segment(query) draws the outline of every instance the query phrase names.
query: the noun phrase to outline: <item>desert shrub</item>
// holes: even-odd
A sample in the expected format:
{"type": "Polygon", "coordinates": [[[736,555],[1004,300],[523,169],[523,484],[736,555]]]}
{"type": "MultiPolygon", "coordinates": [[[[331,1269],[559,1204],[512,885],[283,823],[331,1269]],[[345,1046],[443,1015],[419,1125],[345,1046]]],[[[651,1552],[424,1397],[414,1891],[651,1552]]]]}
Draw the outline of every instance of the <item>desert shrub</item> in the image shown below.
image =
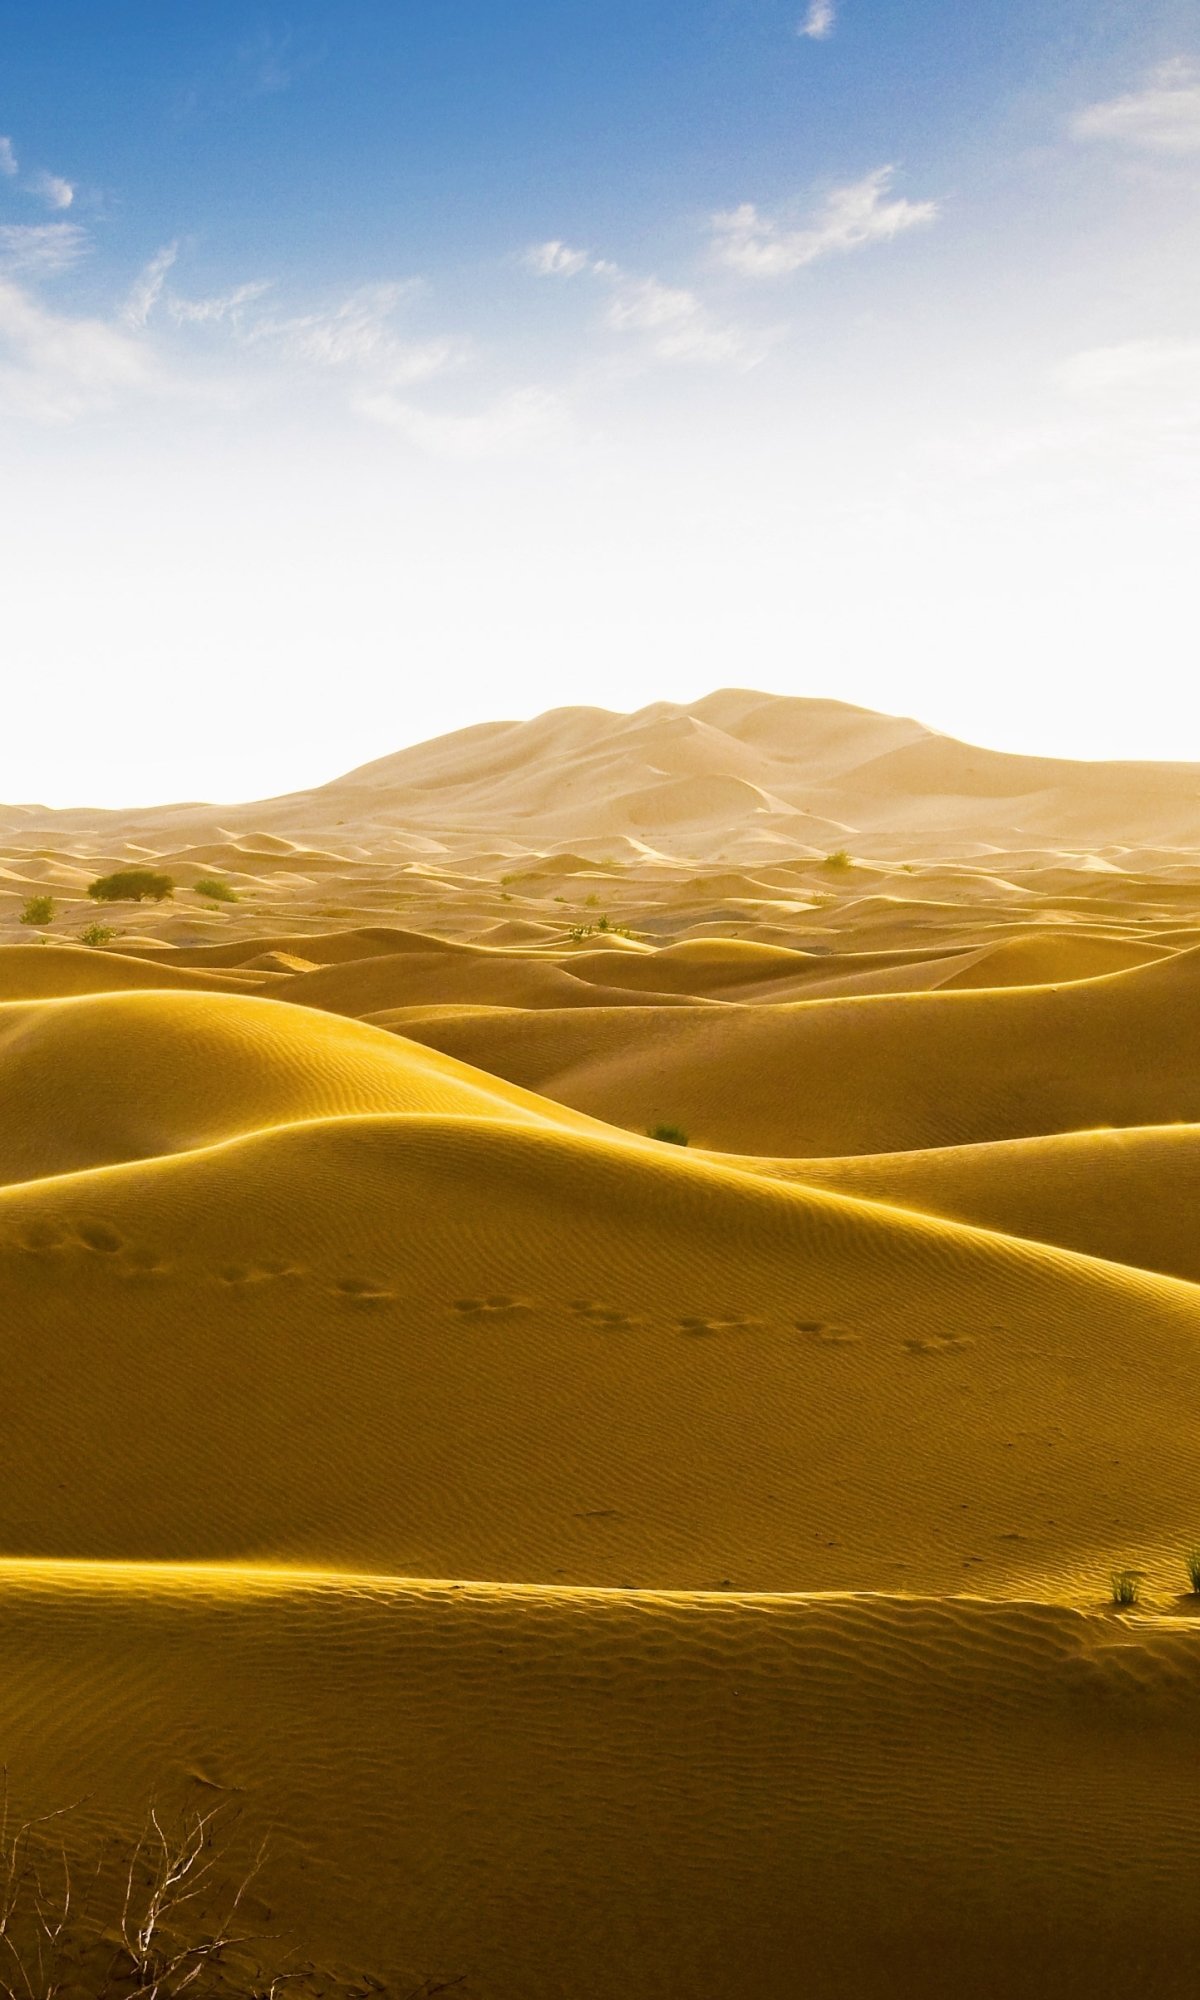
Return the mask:
{"type": "Polygon", "coordinates": [[[329,1990],[293,1959],[285,1966],[275,1938],[256,1939],[247,1930],[245,1904],[264,1857],[263,1849],[230,1869],[221,1854],[227,1808],[183,1812],[176,1821],[151,1807],[141,1835],[131,1843],[110,1842],[98,1869],[80,1867],[72,1857],[71,1808],[16,1824],[5,1789],[0,1817],[0,1994],[7,2000],[51,2000],[51,1995],[84,1994],[102,2000],[137,1993],[165,2000],[187,1993],[195,2000],[232,1995],[312,1994],[329,1990]]]}
{"type": "Polygon", "coordinates": [[[231,885],[217,878],[205,878],[194,885],[195,893],[212,901],[226,903],[236,903],[240,898],[231,885]]]}
{"type": "Polygon", "coordinates": [[[687,1146],[689,1142],[688,1134],[682,1128],[670,1123],[660,1123],[648,1128],[647,1137],[666,1143],[687,1146]]]}
{"type": "Polygon", "coordinates": [[[1189,1581],[1191,1592],[1196,1595],[1200,1595],[1200,1546],[1189,1551],[1185,1559],[1185,1565],[1189,1581]]]}
{"type": "Polygon", "coordinates": [[[81,942],[85,945],[93,948],[105,945],[113,939],[117,934],[114,928],[95,922],[85,927],[81,934],[81,942]]]}
{"type": "Polygon", "coordinates": [[[171,877],[163,873],[140,868],[116,871],[90,883],[87,893],[94,901],[105,902],[154,900],[159,902],[172,898],[175,885],[171,877]]]}
{"type": "Polygon", "coordinates": [[[1112,1602],[1115,1606],[1124,1607],[1134,1606],[1138,1603],[1140,1594],[1140,1574],[1132,1570],[1126,1569],[1112,1572],[1110,1581],[1112,1602]]]}
{"type": "Polygon", "coordinates": [[[853,860],[848,851],[841,849],[827,855],[822,865],[826,869],[833,872],[843,872],[853,867],[853,860]]]}
{"type": "Polygon", "coordinates": [[[585,907],[593,908],[599,905],[599,897],[597,893],[591,892],[584,898],[585,907]]]}
{"type": "Polygon", "coordinates": [[[22,925],[35,926],[48,923],[53,919],[55,905],[52,897],[48,895],[40,895],[29,898],[24,904],[19,920],[22,925]]]}

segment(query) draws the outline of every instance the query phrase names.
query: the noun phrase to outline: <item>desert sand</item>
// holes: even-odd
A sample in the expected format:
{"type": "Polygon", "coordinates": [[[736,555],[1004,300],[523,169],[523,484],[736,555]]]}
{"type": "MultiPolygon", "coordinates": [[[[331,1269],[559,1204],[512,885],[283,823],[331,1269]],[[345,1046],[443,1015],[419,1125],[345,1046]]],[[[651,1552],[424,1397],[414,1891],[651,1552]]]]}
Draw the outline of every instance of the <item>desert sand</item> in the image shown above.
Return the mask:
{"type": "Polygon", "coordinates": [[[13,1797],[30,1814],[79,1798],[83,1835],[157,1797],[226,1801],[271,1841],[254,1908],[327,1970],[318,1991],[456,1992],[483,2000],[926,2000],[926,1996],[1194,1996],[1200,1976],[1200,1622],[1186,1561],[1199,1544],[1200,766],[1082,764],[1000,755],[849,706],[726,690],[692,705],[480,725],[384,759],[316,791],[242,807],[0,808],[0,1607],[0,1712],[13,1797]],[[140,865],[175,879],[170,901],[95,907],[89,882],[140,865]],[[1136,1573],[1137,1603],[1113,1607],[1113,1572],[1136,1573]]]}

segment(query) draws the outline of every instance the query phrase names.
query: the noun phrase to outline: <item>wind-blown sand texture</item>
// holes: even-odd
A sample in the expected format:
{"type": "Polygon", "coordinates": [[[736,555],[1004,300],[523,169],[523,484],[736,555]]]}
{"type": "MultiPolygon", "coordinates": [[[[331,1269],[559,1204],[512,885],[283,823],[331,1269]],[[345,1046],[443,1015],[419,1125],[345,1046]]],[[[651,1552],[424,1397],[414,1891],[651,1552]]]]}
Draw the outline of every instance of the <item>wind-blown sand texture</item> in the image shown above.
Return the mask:
{"type": "Polygon", "coordinates": [[[1200,1939],[1200,1633],[1184,1561],[1199,1541],[1200,769],[1047,763],[970,749],[893,717],[727,690],[695,705],[481,726],[387,759],[319,791],[242,809],[182,806],[119,814],[0,808],[0,1721],[15,1801],[37,1813],[84,1795],[81,1826],[135,1819],[148,1794],[231,1799],[274,1838],[261,1886],[264,1920],[352,1978],[493,2000],[1193,1996],[1200,1939]],[[143,862],[176,878],[174,900],[98,913],[85,894],[95,875],[143,862]],[[1111,1571],[1141,1572],[1138,1607],[1111,1609],[1111,1571]],[[97,914],[119,934],[98,949],[78,941],[97,914]],[[238,900],[211,905],[193,887],[216,875],[238,900]],[[34,895],[54,897],[49,923],[18,923],[34,895]]]}

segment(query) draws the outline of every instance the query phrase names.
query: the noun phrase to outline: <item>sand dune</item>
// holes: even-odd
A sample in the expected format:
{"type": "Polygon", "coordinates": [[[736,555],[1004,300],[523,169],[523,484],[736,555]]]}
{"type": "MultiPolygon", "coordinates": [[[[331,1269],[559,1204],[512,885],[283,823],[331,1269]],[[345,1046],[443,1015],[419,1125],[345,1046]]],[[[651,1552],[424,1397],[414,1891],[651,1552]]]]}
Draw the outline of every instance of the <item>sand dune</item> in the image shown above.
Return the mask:
{"type": "Polygon", "coordinates": [[[234,1802],[272,1849],[249,1916],[317,1953],[325,1991],[541,2000],[687,1994],[698,2000],[1192,1999],[1200,1931],[1192,1747],[1200,1714],[1200,1654],[1185,1557],[1200,1541],[1195,1485],[1200,1193],[1200,951],[1194,766],[1076,765],[973,750],[903,719],[728,689],[694,704],[479,725],[277,801],[109,812],[0,808],[0,1715],[15,1807],[42,1813],[78,1796],[83,1863],[154,1794],[234,1802]],[[89,882],[135,862],[173,875],[174,900],[106,909],[98,945],[89,882]],[[1113,1609],[1111,1575],[1137,1572],[1139,1604],[1113,1609]]]}
{"type": "Polygon", "coordinates": [[[991,1141],[1104,1125],[1127,1126],[1200,1120],[1200,1078],[1191,1056],[1194,1011],[1200,1000],[1200,953],[1188,953],[1119,973],[1065,985],[904,994],[713,1010],[604,1009],[567,1013],[542,1009],[530,1019],[504,1014],[425,1019],[408,1030],[422,1041],[596,1117],[640,1131],[662,1118],[677,1121],[697,1144],[723,1151],[819,1156],[899,1151],[991,1141]]]}

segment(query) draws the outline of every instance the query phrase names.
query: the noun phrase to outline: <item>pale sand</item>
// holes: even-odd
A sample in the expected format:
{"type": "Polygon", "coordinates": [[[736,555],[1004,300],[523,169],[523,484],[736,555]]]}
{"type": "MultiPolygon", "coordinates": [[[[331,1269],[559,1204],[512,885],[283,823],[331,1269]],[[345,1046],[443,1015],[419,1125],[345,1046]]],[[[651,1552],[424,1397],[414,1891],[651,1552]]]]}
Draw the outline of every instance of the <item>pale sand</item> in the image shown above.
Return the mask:
{"type": "Polygon", "coordinates": [[[254,1910],[327,1963],[409,1994],[441,1978],[481,2000],[716,2000],[1192,1996],[1200,1937],[1200,1821],[1195,1782],[1200,1644],[1183,1558],[1198,1543],[1200,770],[1004,759],[859,710],[726,691],[694,706],[478,726],[292,800],[111,815],[0,808],[0,1319],[7,1360],[0,1414],[0,1718],[16,1805],[40,1812],[82,1796],[81,1837],[135,1823],[148,1795],[232,1799],[273,1842],[254,1910]],[[143,861],[178,879],[174,902],[98,912],[84,893],[94,875],[143,861]],[[1137,1611],[1108,1608],[1110,1571],[1143,1572],[1137,1611]],[[36,893],[56,898],[46,945],[16,917],[36,893]],[[240,900],[208,906],[187,886],[216,873],[240,900]],[[77,941],[97,918],[121,933],[100,950],[77,941]],[[687,1129],[686,1149],[645,1136],[661,1120],[687,1129]]]}

